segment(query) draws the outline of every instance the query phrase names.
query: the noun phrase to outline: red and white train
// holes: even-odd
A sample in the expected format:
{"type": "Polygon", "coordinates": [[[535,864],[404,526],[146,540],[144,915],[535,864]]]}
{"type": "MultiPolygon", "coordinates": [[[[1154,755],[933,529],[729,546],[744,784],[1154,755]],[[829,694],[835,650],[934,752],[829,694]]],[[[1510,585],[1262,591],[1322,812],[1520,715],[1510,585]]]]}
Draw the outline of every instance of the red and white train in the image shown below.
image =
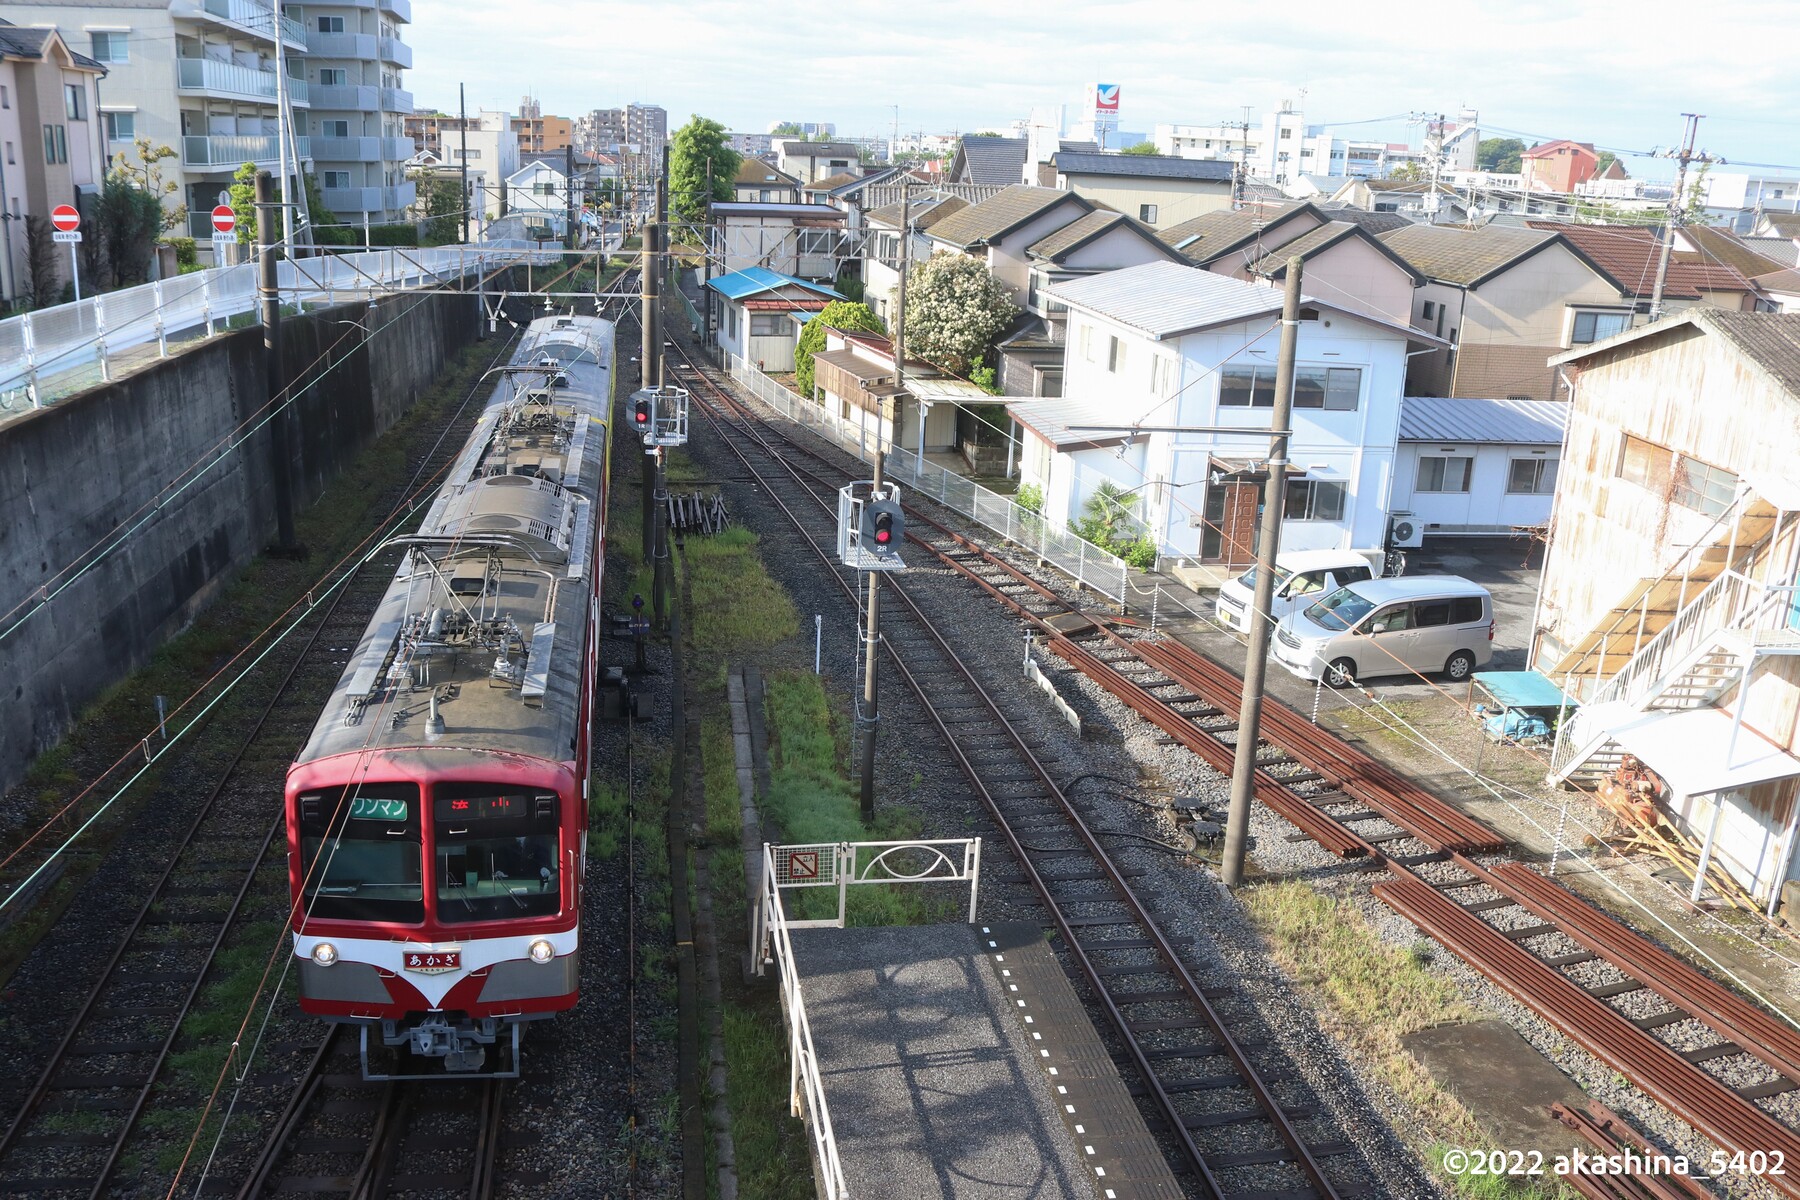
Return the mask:
{"type": "MultiPolygon", "coordinates": [[[[393,581],[285,782],[294,950],[304,1011],[360,1026],[365,1076],[395,1078],[379,1066],[403,1054],[440,1059],[451,1073],[516,1075],[523,1026],[574,1006],[578,997],[590,731],[598,655],[614,343],[612,323],[589,317],[552,317],[533,322],[417,533],[394,540],[405,552],[393,581]]],[[[422,1070],[402,1059],[397,1075],[422,1070]]]]}

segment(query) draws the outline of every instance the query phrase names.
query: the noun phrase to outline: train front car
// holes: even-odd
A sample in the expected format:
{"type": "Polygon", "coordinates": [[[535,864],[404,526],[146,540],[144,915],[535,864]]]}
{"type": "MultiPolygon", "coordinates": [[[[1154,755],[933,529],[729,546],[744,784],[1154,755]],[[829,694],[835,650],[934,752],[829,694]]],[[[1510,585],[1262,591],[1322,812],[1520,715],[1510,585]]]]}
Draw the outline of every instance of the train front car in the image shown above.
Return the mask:
{"type": "Polygon", "coordinates": [[[393,540],[402,557],[396,575],[286,782],[294,941],[302,1009],[330,1020],[360,1025],[365,1076],[380,1079],[438,1071],[431,1058],[451,1073],[515,1075],[524,1024],[572,1007],[577,1000],[590,718],[597,663],[613,345],[613,325],[595,318],[555,317],[533,323],[417,533],[393,540]]]}

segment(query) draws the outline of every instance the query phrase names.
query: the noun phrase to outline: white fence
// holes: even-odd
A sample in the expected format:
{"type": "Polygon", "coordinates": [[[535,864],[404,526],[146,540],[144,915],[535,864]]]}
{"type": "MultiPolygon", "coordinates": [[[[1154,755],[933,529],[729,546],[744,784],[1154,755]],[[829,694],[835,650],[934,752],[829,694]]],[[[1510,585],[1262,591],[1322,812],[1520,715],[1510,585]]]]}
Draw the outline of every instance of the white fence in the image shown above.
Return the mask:
{"type": "MultiPolygon", "coordinates": [[[[114,361],[126,352],[151,347],[157,356],[168,356],[170,342],[212,335],[220,329],[257,323],[257,266],[252,263],[200,271],[45,309],[0,321],[0,412],[39,407],[111,378],[114,361]]],[[[327,305],[369,294],[452,283],[529,260],[559,262],[562,249],[542,250],[484,244],[423,249],[396,248],[284,261],[277,265],[282,304],[299,307],[327,305]]]]}
{"type": "MultiPolygon", "coordinates": [[[[912,490],[965,516],[1049,562],[1121,608],[1126,608],[1130,569],[1125,561],[999,494],[902,448],[888,449],[885,470],[890,479],[907,482],[912,490]]],[[[781,415],[816,432],[866,462],[872,460],[876,445],[877,431],[808,400],[771,379],[749,361],[729,355],[729,374],[781,415]]]]}
{"type": "Polygon", "coordinates": [[[759,976],[771,960],[778,965],[783,1009],[789,1036],[790,1114],[805,1121],[811,1133],[820,1189],[825,1200],[841,1200],[848,1195],[807,1015],[789,931],[796,928],[844,927],[849,886],[884,883],[969,883],[969,920],[974,921],[978,888],[981,838],[960,839],[764,846],[761,878],[752,916],[751,957],[759,976]],[[784,889],[835,888],[839,894],[836,919],[789,920],[782,898],[784,889]]]}

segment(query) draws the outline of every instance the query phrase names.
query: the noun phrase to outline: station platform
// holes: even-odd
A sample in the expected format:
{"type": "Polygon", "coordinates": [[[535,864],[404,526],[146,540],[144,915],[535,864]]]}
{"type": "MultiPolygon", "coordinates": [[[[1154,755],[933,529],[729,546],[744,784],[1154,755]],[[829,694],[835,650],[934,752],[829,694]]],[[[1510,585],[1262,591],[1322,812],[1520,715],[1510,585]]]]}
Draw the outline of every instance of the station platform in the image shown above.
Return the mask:
{"type": "Polygon", "coordinates": [[[1029,923],[794,930],[792,945],[849,1194],[857,1200],[1022,1197],[1072,1200],[1180,1197],[1182,1192],[1041,930],[1029,923]]]}

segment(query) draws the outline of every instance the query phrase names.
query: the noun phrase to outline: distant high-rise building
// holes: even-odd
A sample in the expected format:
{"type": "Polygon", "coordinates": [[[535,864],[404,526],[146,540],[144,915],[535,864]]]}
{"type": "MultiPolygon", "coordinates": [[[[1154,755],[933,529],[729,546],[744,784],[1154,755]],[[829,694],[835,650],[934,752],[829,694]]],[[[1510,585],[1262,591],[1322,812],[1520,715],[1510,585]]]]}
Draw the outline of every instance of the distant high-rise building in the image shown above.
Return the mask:
{"type": "Polygon", "coordinates": [[[529,120],[541,117],[541,106],[538,100],[528,94],[521,99],[518,114],[520,118],[529,120]]]}
{"type": "Polygon", "coordinates": [[[638,147],[640,153],[653,156],[660,155],[663,146],[668,141],[667,114],[664,108],[654,105],[642,105],[633,103],[625,108],[625,142],[638,147]]]}
{"type": "Polygon", "coordinates": [[[617,154],[626,139],[625,109],[594,109],[586,115],[577,119],[574,124],[574,134],[576,147],[586,154],[617,154]]]}

